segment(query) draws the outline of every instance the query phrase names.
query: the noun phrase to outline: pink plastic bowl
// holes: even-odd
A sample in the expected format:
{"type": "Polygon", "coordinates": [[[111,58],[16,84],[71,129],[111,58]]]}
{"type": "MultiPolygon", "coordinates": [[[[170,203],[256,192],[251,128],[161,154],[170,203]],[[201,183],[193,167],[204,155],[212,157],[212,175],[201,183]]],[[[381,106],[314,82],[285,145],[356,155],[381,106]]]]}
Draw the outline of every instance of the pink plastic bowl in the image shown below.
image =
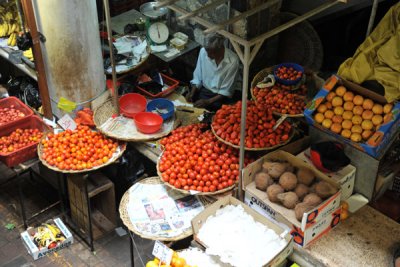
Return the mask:
{"type": "Polygon", "coordinates": [[[157,114],[150,112],[140,112],[135,115],[134,120],[137,128],[140,132],[148,134],[154,133],[160,130],[161,126],[162,126],[163,120],[161,116],[157,114]]]}
{"type": "Polygon", "coordinates": [[[135,93],[129,93],[124,95],[119,99],[120,111],[124,116],[128,117],[133,118],[137,113],[145,111],[147,103],[146,98],[143,96],[139,94],[135,93]]]}

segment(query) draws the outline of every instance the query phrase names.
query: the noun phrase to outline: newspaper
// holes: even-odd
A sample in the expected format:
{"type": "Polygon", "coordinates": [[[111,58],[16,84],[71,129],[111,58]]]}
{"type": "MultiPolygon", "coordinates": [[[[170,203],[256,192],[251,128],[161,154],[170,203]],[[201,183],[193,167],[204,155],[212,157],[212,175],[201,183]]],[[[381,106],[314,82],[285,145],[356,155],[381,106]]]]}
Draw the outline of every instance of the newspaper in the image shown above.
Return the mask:
{"type": "Polygon", "coordinates": [[[191,220],[205,208],[196,196],[187,196],[168,188],[162,184],[144,184],[138,183],[130,188],[130,197],[128,205],[128,213],[132,224],[136,230],[144,235],[149,236],[168,238],[172,238],[191,230],[191,220]]]}

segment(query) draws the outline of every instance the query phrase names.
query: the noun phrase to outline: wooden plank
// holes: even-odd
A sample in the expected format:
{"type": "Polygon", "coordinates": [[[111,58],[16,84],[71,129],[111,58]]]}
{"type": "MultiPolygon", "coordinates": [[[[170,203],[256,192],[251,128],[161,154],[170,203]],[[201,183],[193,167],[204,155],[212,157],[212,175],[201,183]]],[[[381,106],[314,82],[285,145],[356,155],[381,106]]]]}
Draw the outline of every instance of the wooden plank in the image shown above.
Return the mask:
{"type": "Polygon", "coordinates": [[[251,62],[248,64],[251,64],[255,57],[262,45],[264,41],[259,41],[253,48],[251,51],[250,58],[249,62],[251,62]]]}
{"type": "Polygon", "coordinates": [[[250,40],[249,43],[250,45],[254,45],[261,41],[263,41],[297,24],[309,18],[310,17],[315,15],[341,2],[341,1],[332,0],[328,2],[327,2],[316,8],[292,20],[275,28],[270,31],[260,35],[250,40]]]}
{"type": "Polygon", "coordinates": [[[93,228],[92,226],[93,231],[94,239],[96,239],[101,236],[114,230],[116,226],[117,225],[113,223],[104,216],[99,210],[95,209],[93,209],[92,214],[92,218],[93,228]],[[98,232],[97,230],[100,230],[98,231],[102,234],[96,233],[98,232]]]}
{"type": "Polygon", "coordinates": [[[225,21],[218,25],[212,27],[204,31],[205,34],[209,33],[225,28],[225,26],[229,25],[237,21],[245,18],[261,11],[277,3],[278,3],[279,0],[270,0],[265,3],[254,8],[244,12],[237,16],[233,17],[230,19],[225,21]]]}
{"type": "MultiPolygon", "coordinates": [[[[217,30],[217,32],[225,37],[235,41],[243,46],[248,45],[248,41],[236,35],[225,30],[217,30]]],[[[216,25],[208,21],[204,19],[197,16],[196,16],[192,18],[192,20],[198,23],[207,28],[211,28],[212,27],[216,25]]],[[[175,5],[171,5],[167,7],[174,11],[181,14],[188,14],[189,12],[184,9],[179,7],[175,5]]]]}
{"type": "Polygon", "coordinates": [[[242,49],[241,48],[238,43],[232,40],[230,40],[230,41],[236,52],[242,63],[244,62],[243,53],[242,49]]]}
{"type": "Polygon", "coordinates": [[[96,173],[92,175],[91,174],[87,181],[88,192],[89,198],[91,198],[96,195],[107,190],[112,187],[113,187],[113,184],[107,177],[100,173],[96,173]]]}
{"type": "Polygon", "coordinates": [[[178,16],[178,20],[184,20],[194,16],[198,14],[204,13],[206,11],[213,8],[218,6],[230,0],[217,0],[207,5],[206,5],[187,14],[183,15],[179,17],[178,16]]]}
{"type": "Polygon", "coordinates": [[[179,0],[166,0],[164,1],[158,1],[156,5],[154,5],[158,8],[164,7],[174,3],[178,1],[179,0]]]}

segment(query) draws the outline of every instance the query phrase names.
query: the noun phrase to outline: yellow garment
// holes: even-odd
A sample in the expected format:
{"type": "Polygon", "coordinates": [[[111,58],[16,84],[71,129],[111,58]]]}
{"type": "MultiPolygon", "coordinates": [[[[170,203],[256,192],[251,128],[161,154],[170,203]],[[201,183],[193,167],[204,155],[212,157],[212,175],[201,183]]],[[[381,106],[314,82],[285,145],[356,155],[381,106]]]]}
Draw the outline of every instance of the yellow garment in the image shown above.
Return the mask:
{"type": "Polygon", "coordinates": [[[400,1],[390,9],[374,30],[358,48],[353,57],[346,60],[339,68],[338,73],[341,77],[359,84],[367,80],[377,80],[385,89],[385,97],[389,103],[400,98],[400,1]]]}

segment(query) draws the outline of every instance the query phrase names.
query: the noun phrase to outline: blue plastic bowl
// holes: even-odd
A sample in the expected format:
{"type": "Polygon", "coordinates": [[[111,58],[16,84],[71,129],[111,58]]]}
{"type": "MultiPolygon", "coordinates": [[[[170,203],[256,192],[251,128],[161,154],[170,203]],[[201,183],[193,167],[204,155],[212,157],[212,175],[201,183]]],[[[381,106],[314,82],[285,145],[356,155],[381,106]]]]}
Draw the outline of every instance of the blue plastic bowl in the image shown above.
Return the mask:
{"type": "Polygon", "coordinates": [[[301,71],[303,74],[304,76],[304,69],[301,65],[294,63],[281,63],[274,67],[273,74],[277,83],[285,85],[295,85],[299,83],[302,78],[302,77],[299,78],[295,80],[292,80],[282,79],[277,76],[276,73],[279,68],[283,66],[289,68],[291,67],[297,71],[301,71]]]}
{"type": "Polygon", "coordinates": [[[165,110],[168,112],[166,113],[158,113],[163,119],[164,121],[170,118],[174,115],[174,105],[172,101],[162,98],[158,98],[153,100],[152,99],[149,103],[148,101],[146,109],[148,112],[152,112],[156,110],[156,108],[159,110],[165,110]]]}

